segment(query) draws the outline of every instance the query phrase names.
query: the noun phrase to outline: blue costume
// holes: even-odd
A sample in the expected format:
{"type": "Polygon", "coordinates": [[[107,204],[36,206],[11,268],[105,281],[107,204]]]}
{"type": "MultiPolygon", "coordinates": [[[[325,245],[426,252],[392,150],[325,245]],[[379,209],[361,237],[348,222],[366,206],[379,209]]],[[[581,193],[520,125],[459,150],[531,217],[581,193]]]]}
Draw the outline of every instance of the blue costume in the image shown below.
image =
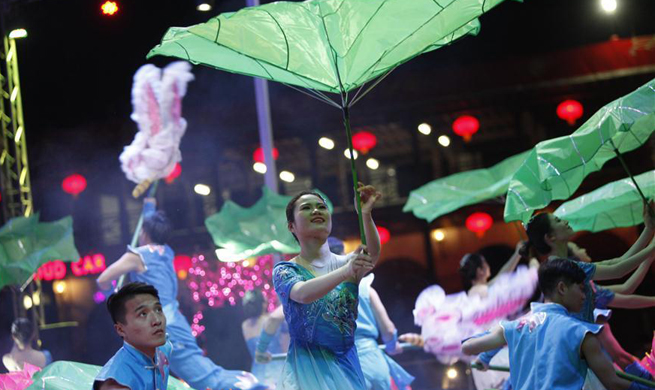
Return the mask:
{"type": "Polygon", "coordinates": [[[156,349],[154,360],[149,357],[129,344],[124,342],[123,346],[102,368],[96,377],[94,382],[93,389],[98,389],[103,382],[112,379],[121,385],[129,388],[132,390],[167,390],[169,371],[169,363],[172,347],[171,343],[167,341],[164,345],[156,349]]]}
{"type": "Polygon", "coordinates": [[[341,283],[326,295],[311,303],[301,304],[290,299],[290,292],[295,283],[312,279],[314,275],[308,270],[298,264],[282,261],[274,267],[273,278],[275,289],[282,303],[286,320],[289,326],[290,344],[284,368],[277,389],[310,390],[365,390],[366,386],[354,342],[357,312],[358,286],[350,282],[341,283]]]}
{"type": "Polygon", "coordinates": [[[391,377],[399,389],[404,390],[415,378],[408,373],[390,357],[379,348],[377,342],[379,335],[378,325],[371,305],[370,296],[370,289],[375,275],[371,274],[361,280],[359,287],[359,299],[357,324],[357,328],[355,334],[355,343],[366,382],[367,389],[372,390],[391,390],[391,377]]]}
{"type": "MultiPolygon", "coordinates": [[[[246,340],[247,346],[253,360],[252,363],[251,371],[258,379],[262,383],[269,386],[274,386],[277,382],[281,374],[284,362],[280,360],[274,360],[266,364],[257,363],[255,360],[255,351],[260,337],[258,336],[246,340]]],[[[284,326],[284,323],[272,338],[267,350],[274,354],[283,353],[284,351],[281,345],[279,338],[284,326]]]]}
{"type": "MultiPolygon", "coordinates": [[[[174,350],[170,359],[171,370],[192,387],[198,389],[226,390],[232,388],[242,380],[238,377],[248,374],[242,371],[234,371],[226,370],[212,362],[209,358],[205,357],[192,334],[192,330],[188,322],[179,310],[179,304],[177,300],[178,287],[176,274],[173,266],[174,252],[168,245],[147,245],[136,248],[128,247],[128,251],[135,253],[142,259],[146,272],[130,274],[132,280],[146,283],[152,285],[158,290],[159,296],[167,322],[166,329],[174,350]]],[[[145,203],[143,212],[145,217],[155,211],[153,204],[145,203]]],[[[251,388],[246,386],[240,388],[251,388]]]]}
{"type": "Polygon", "coordinates": [[[603,326],[577,320],[563,306],[553,303],[531,303],[532,312],[524,317],[514,321],[502,321],[501,326],[509,348],[510,368],[510,381],[514,390],[558,390],[583,389],[588,367],[586,361],[581,358],[580,353],[582,343],[587,333],[599,334],[603,326]]]}

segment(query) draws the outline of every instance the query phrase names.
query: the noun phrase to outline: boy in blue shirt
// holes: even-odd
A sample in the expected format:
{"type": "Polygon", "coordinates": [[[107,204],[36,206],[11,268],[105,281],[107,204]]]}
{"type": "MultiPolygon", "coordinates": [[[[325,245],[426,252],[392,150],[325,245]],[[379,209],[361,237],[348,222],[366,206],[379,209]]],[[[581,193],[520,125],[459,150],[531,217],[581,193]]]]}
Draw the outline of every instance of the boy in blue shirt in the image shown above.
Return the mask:
{"type": "Polygon", "coordinates": [[[510,379],[513,390],[579,390],[583,387],[588,367],[592,370],[608,390],[628,390],[647,389],[648,387],[619,378],[616,374],[611,363],[602,352],[596,335],[602,330],[602,326],[578,320],[571,315],[581,310],[585,299],[584,289],[585,273],[575,262],[565,259],[554,259],[542,264],[539,270],[539,286],[545,298],[545,303],[533,303],[529,314],[515,321],[504,321],[484,336],[466,340],[461,347],[464,354],[475,355],[485,351],[508,345],[510,360],[510,379]]]}
{"type": "Polygon", "coordinates": [[[153,286],[137,282],[127,284],[118,291],[110,296],[107,302],[107,306],[113,320],[115,329],[124,342],[123,347],[106,363],[97,376],[93,386],[93,390],[166,390],[169,373],[169,362],[172,346],[166,339],[166,319],[159,299],[158,292],[153,286]]]}

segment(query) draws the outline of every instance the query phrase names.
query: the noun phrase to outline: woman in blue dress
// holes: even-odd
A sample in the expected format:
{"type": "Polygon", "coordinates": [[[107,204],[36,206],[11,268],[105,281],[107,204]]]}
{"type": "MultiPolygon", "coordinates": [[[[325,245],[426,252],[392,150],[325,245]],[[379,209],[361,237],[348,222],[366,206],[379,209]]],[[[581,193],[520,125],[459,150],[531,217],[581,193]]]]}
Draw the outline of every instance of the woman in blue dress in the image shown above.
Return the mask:
{"type": "Polygon", "coordinates": [[[107,290],[111,287],[111,281],[117,279],[124,274],[130,273],[131,280],[150,284],[158,290],[159,296],[167,322],[166,330],[173,347],[170,363],[171,370],[193,388],[198,389],[224,390],[231,389],[257,389],[264,388],[251,373],[224,369],[205,356],[198,345],[187,320],[179,310],[179,304],[177,300],[178,287],[176,274],[173,266],[174,252],[166,243],[171,228],[170,223],[163,212],[155,211],[156,203],[155,198],[145,198],[143,211],[144,221],[139,241],[140,246],[135,248],[128,245],[128,251],[101,274],[97,281],[100,289],[107,290]]]}
{"type": "Polygon", "coordinates": [[[366,385],[354,342],[356,326],[359,281],[375,264],[380,254],[380,242],[371,214],[374,205],[380,195],[373,187],[360,185],[358,189],[363,202],[361,210],[368,247],[368,255],[362,246],[347,256],[336,255],[330,252],[327,242],[332,226],[331,216],[324,199],[318,193],[306,191],[297,195],[289,202],[286,212],[289,230],[300,243],[301,253],[291,260],[278,263],[274,268],[273,279],[275,289],[282,303],[290,335],[290,345],[282,375],[277,385],[277,389],[308,390],[366,390],[366,385]]]}

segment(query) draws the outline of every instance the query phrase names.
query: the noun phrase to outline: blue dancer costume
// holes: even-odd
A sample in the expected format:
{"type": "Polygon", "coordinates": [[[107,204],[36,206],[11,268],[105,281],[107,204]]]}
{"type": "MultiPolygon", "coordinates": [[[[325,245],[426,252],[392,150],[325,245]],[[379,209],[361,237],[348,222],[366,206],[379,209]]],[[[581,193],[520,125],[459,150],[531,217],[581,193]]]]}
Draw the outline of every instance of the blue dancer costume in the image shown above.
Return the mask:
{"type": "MultiPolygon", "coordinates": [[[[188,322],[179,310],[179,304],[177,300],[178,288],[177,279],[173,264],[174,252],[168,245],[147,245],[136,248],[128,246],[128,251],[135,253],[141,258],[146,269],[143,273],[131,272],[131,280],[141,282],[152,285],[158,290],[159,296],[167,322],[166,329],[174,350],[170,359],[171,370],[191,386],[196,389],[226,390],[234,388],[249,389],[247,385],[238,388],[237,384],[242,381],[239,377],[247,374],[242,371],[225,370],[203,355],[203,351],[198,346],[188,322]]],[[[143,210],[144,218],[155,211],[154,205],[146,203],[143,210]]]]}
{"type": "Polygon", "coordinates": [[[149,357],[126,342],[123,345],[118,351],[102,368],[95,379],[93,387],[94,390],[99,389],[103,382],[112,379],[121,385],[129,388],[132,390],[167,390],[169,371],[169,362],[172,346],[168,340],[163,346],[157,348],[154,360],[149,357]]]}
{"type": "Polygon", "coordinates": [[[283,305],[285,318],[289,326],[290,344],[284,368],[277,388],[285,390],[365,390],[366,386],[364,376],[361,369],[354,341],[357,313],[358,286],[350,282],[343,282],[323,297],[309,304],[301,304],[290,299],[290,291],[296,282],[311,280],[314,276],[310,271],[295,263],[283,261],[274,266],[273,280],[276,292],[283,305]]]}
{"type": "Polygon", "coordinates": [[[581,358],[580,353],[582,343],[587,333],[599,334],[603,326],[577,320],[561,305],[554,303],[531,303],[532,312],[524,317],[514,321],[502,321],[501,326],[509,348],[510,368],[510,380],[513,390],[559,390],[582,389],[587,373],[588,367],[586,361],[581,358]]]}
{"type": "MultiPolygon", "coordinates": [[[[357,328],[355,334],[355,343],[366,382],[367,389],[372,390],[391,390],[391,377],[399,390],[403,390],[407,388],[415,378],[408,373],[396,362],[379,348],[377,342],[379,335],[378,325],[371,305],[370,296],[370,291],[371,285],[374,279],[374,275],[370,274],[360,281],[359,290],[359,299],[357,323],[357,328]]],[[[396,339],[392,340],[395,345],[396,339]]]]}

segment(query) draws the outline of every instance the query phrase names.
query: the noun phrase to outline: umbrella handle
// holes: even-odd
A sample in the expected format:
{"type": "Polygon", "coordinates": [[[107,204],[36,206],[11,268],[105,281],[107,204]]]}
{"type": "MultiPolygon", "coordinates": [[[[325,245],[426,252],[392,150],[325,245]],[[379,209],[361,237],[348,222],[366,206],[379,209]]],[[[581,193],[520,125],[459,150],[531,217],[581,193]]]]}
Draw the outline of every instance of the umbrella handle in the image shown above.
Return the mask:
{"type": "MultiPolygon", "coordinates": [[[[616,375],[624,379],[642,384],[651,387],[655,388],[655,382],[651,381],[629,374],[616,370],[616,375]]],[[[509,367],[489,365],[488,368],[490,370],[506,372],[510,372],[509,367]]],[[[471,367],[477,369],[483,369],[482,365],[478,364],[471,364],[471,367]]]]}
{"type": "MultiPolygon", "coordinates": [[[[131,245],[133,247],[137,246],[139,236],[142,228],[144,217],[142,212],[139,219],[132,238],[131,245]]],[[[148,191],[146,197],[154,197],[158,186],[159,180],[156,180],[152,185],[148,191]]],[[[115,292],[119,290],[125,282],[126,274],[122,274],[116,284],[115,292]]]]}
{"type": "Polygon", "coordinates": [[[651,207],[649,202],[643,193],[640,187],[634,178],[629,169],[622,155],[617,148],[612,140],[610,138],[610,142],[617,157],[626,172],[629,176],[635,186],[645,205],[648,209],[649,214],[651,217],[655,217],[655,210],[651,207]]]}
{"type": "Polygon", "coordinates": [[[364,246],[367,244],[364,232],[363,219],[361,211],[361,198],[357,189],[358,181],[355,163],[352,140],[352,133],[350,123],[349,106],[345,105],[342,107],[345,129],[346,127],[348,147],[350,154],[350,165],[352,176],[356,202],[355,201],[356,214],[357,212],[361,242],[364,246]]]}

